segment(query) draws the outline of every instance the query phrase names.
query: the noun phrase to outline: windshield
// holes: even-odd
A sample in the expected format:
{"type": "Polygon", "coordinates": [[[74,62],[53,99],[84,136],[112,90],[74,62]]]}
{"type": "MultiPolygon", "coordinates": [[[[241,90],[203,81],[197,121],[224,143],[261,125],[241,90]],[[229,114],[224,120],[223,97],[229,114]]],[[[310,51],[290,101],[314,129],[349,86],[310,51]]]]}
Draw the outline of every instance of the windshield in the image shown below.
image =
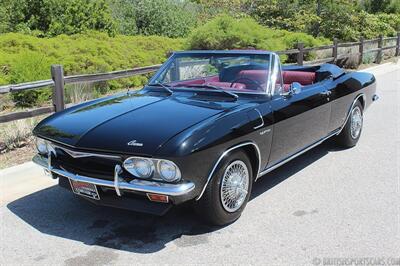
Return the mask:
{"type": "Polygon", "coordinates": [[[156,84],[161,84],[173,89],[174,87],[185,88],[191,88],[196,87],[204,89],[218,89],[231,92],[258,93],[266,93],[269,83],[269,75],[271,54],[241,54],[197,53],[178,53],[169,59],[166,64],[152,79],[149,83],[156,84]]]}

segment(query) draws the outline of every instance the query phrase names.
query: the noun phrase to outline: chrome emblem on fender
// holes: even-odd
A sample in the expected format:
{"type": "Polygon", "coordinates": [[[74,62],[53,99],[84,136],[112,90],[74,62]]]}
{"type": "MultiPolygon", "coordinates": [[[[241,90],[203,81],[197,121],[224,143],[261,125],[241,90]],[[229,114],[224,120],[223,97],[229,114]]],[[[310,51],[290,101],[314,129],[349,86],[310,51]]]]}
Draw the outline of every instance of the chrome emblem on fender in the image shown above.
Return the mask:
{"type": "Polygon", "coordinates": [[[143,145],[143,143],[136,142],[138,141],[136,140],[132,140],[126,144],[129,146],[133,146],[142,147],[143,145]]]}
{"type": "Polygon", "coordinates": [[[265,133],[269,133],[271,130],[272,129],[267,129],[262,131],[261,130],[260,135],[264,135],[265,133]]]}

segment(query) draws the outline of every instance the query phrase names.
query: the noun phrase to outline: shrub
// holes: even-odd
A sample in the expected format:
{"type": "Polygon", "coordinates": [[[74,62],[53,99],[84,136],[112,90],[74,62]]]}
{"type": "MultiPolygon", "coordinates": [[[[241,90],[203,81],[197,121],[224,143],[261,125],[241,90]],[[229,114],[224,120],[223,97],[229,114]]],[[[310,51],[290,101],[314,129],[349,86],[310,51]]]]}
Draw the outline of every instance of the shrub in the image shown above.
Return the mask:
{"type": "Polygon", "coordinates": [[[273,50],[282,50],[294,48],[298,42],[303,42],[306,47],[316,46],[325,44],[329,42],[328,40],[321,38],[315,38],[304,33],[293,33],[283,30],[269,29],[258,24],[255,20],[250,18],[236,19],[226,15],[222,15],[213,19],[204,25],[194,30],[188,39],[188,47],[191,49],[245,49],[250,47],[258,49],[273,50]]]}
{"type": "Polygon", "coordinates": [[[361,12],[357,18],[357,25],[360,25],[358,29],[357,29],[359,33],[357,37],[362,37],[369,39],[375,38],[380,35],[387,36],[396,36],[396,30],[391,26],[392,20],[395,27],[395,15],[375,15],[369,14],[365,12],[361,12]]]}
{"type": "MultiPolygon", "coordinates": [[[[183,40],[156,36],[119,36],[111,37],[104,33],[94,32],[69,36],[63,35],[52,38],[41,38],[15,33],[0,35],[0,85],[12,83],[18,83],[50,78],[50,64],[62,64],[66,75],[106,72],[116,70],[152,65],[162,63],[166,58],[170,51],[183,49],[183,40]]],[[[30,106],[40,104],[49,98],[50,90],[36,90],[12,94],[15,101],[21,106],[30,106]]],[[[110,89],[143,85],[148,79],[144,76],[137,76],[132,78],[113,81],[108,83],[96,84],[96,89],[106,91],[110,89]]]]}
{"type": "MultiPolygon", "coordinates": [[[[24,51],[19,54],[19,60],[15,62],[10,70],[10,77],[9,79],[11,83],[21,83],[26,81],[37,80],[49,79],[50,77],[49,68],[50,70],[51,62],[45,56],[36,52],[24,51]]],[[[41,104],[50,99],[51,93],[51,89],[41,89],[39,90],[28,90],[30,91],[12,93],[11,95],[13,100],[17,105],[29,107],[35,104],[41,104]]]]}
{"type": "MultiPolygon", "coordinates": [[[[382,13],[377,15],[378,20],[382,23],[386,23],[391,26],[390,27],[394,29],[395,32],[400,32],[400,12],[396,14],[388,14],[382,13]]],[[[399,6],[400,6],[400,3],[399,1],[399,6]]]]}
{"type": "Polygon", "coordinates": [[[395,36],[396,32],[396,28],[400,27],[400,15],[390,14],[380,14],[378,15],[370,14],[364,11],[361,11],[356,14],[347,14],[346,16],[342,16],[338,13],[332,12],[329,17],[324,18],[324,23],[321,27],[321,31],[326,36],[331,38],[335,37],[341,40],[348,41],[355,41],[362,37],[369,39],[375,38],[380,35],[387,36],[395,36]]]}
{"type": "Polygon", "coordinates": [[[257,24],[254,20],[250,19],[235,20],[235,19],[226,15],[222,15],[215,18],[204,25],[196,29],[189,37],[189,47],[192,49],[234,49],[251,47],[258,48],[265,48],[266,43],[262,42],[265,37],[263,28],[257,24]]]}
{"type": "Polygon", "coordinates": [[[21,147],[25,145],[29,142],[33,140],[32,135],[32,131],[35,125],[38,123],[39,119],[37,118],[29,118],[31,119],[26,119],[14,121],[4,124],[3,123],[0,129],[0,154],[6,151],[13,150],[13,149],[21,147]]]}
{"type": "Polygon", "coordinates": [[[262,0],[247,1],[248,9],[248,13],[263,25],[270,27],[292,31],[301,31],[310,33],[314,30],[313,26],[321,20],[317,15],[313,13],[315,4],[311,1],[307,1],[279,0],[270,0],[268,1],[262,0]]]}

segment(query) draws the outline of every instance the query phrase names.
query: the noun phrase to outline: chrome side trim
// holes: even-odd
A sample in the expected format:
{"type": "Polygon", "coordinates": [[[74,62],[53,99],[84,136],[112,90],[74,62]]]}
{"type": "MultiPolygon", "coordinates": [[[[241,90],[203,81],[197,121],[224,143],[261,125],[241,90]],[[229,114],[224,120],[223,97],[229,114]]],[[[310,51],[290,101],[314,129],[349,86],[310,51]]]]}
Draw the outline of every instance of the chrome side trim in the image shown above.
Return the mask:
{"type": "Polygon", "coordinates": [[[261,157],[260,150],[257,144],[253,143],[255,142],[245,142],[234,146],[230,148],[223,152],[214,165],[214,166],[209,174],[206,182],[201,192],[197,198],[196,197],[196,201],[197,201],[201,198],[205,191],[207,186],[211,179],[213,175],[219,164],[225,156],[229,153],[234,150],[245,146],[252,145],[256,148],[257,152],[258,162],[258,168],[257,173],[261,172],[260,171],[261,163],[261,157]]]}
{"type": "Polygon", "coordinates": [[[339,129],[337,130],[336,130],[327,136],[318,141],[311,145],[290,156],[287,158],[267,168],[260,172],[259,173],[256,179],[256,181],[262,176],[270,172],[286,163],[295,158],[306,152],[322,143],[323,142],[333,136],[338,134],[339,129]]]}
{"type": "Polygon", "coordinates": [[[254,127],[253,129],[255,129],[255,130],[260,128],[264,126],[264,120],[260,112],[256,107],[255,110],[259,115],[259,116],[261,119],[262,123],[259,125],[254,127]]]}
{"type": "Polygon", "coordinates": [[[340,128],[338,132],[337,131],[337,136],[342,131],[346,124],[350,116],[351,112],[351,111],[356,103],[361,96],[362,98],[363,96],[364,102],[366,97],[364,93],[362,93],[358,95],[354,100],[349,110],[345,120],[343,124],[340,128]]]}
{"type": "Polygon", "coordinates": [[[188,193],[195,188],[195,184],[189,181],[184,182],[176,184],[168,183],[164,183],[145,180],[141,180],[135,179],[129,182],[130,183],[124,181],[118,176],[118,181],[116,184],[112,181],[100,179],[80,175],[76,175],[67,171],[53,167],[48,168],[48,162],[47,158],[44,158],[38,154],[33,157],[33,162],[47,169],[52,173],[65,177],[71,180],[89,183],[96,185],[112,188],[116,189],[116,185],[119,190],[135,191],[140,192],[160,194],[171,196],[180,196],[188,193]]]}

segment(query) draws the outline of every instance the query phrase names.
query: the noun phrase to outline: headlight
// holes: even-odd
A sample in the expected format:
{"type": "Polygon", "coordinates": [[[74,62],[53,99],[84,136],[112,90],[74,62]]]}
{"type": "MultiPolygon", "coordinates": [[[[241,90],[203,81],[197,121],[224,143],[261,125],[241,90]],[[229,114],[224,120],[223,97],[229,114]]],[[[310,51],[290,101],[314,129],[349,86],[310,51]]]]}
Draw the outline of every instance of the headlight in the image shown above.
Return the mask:
{"type": "Polygon", "coordinates": [[[36,138],[36,147],[38,151],[41,155],[47,155],[48,153],[48,142],[45,140],[40,138],[36,138]]]}
{"type": "Polygon", "coordinates": [[[161,178],[165,181],[169,182],[173,182],[178,180],[181,178],[181,174],[179,169],[173,162],[164,160],[160,160],[158,163],[158,172],[161,178]]]}
{"type": "Polygon", "coordinates": [[[136,157],[131,157],[124,160],[123,166],[129,173],[136,177],[141,178],[150,178],[154,180],[162,180],[168,182],[175,182],[181,180],[181,173],[179,169],[176,164],[170,161],[150,158],[136,157]]]}
{"type": "Polygon", "coordinates": [[[133,157],[126,160],[125,160],[123,165],[126,170],[130,173],[137,177],[142,178],[148,178],[153,174],[154,170],[154,164],[151,159],[143,158],[137,158],[133,157]]]}

